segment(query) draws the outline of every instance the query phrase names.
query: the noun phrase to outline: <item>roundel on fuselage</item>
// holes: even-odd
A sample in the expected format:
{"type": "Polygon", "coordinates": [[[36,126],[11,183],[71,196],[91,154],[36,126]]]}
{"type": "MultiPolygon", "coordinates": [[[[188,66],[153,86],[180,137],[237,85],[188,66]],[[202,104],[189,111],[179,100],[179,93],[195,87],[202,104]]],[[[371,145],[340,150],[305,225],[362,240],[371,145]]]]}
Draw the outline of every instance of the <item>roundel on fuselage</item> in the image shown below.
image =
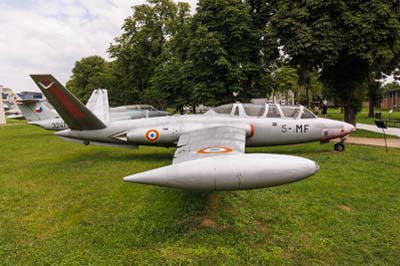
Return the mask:
{"type": "Polygon", "coordinates": [[[151,129],[147,131],[145,135],[147,141],[152,142],[154,142],[158,140],[160,136],[158,131],[154,129],[151,129]]]}

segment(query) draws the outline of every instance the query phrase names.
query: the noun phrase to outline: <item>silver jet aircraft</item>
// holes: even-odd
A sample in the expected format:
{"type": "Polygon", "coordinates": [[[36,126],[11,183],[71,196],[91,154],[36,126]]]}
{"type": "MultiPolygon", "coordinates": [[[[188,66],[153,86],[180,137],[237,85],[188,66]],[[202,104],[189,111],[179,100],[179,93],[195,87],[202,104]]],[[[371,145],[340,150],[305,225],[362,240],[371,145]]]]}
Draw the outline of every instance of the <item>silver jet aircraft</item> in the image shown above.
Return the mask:
{"type": "MultiPolygon", "coordinates": [[[[96,115],[102,115],[107,112],[102,109],[109,109],[110,121],[114,121],[135,119],[149,117],[166,116],[171,114],[165,111],[161,111],[156,109],[150,105],[132,105],[109,108],[107,90],[101,89],[95,89],[92,93],[86,105],[86,107],[96,115]]],[[[66,129],[69,127],[60,116],[46,100],[18,100],[17,102],[18,106],[28,123],[34,125],[39,126],[47,130],[52,130],[57,131],[66,129]]]]}
{"type": "Polygon", "coordinates": [[[63,130],[68,128],[65,122],[60,118],[58,114],[47,101],[43,100],[18,100],[17,104],[28,124],[35,125],[43,128],[47,130],[63,130]]]}
{"type": "Polygon", "coordinates": [[[277,105],[247,105],[223,106],[203,115],[190,115],[148,118],[134,120],[110,122],[102,116],[96,116],[56,80],[50,75],[31,75],[32,78],[68,125],[70,129],[54,133],[60,138],[85,144],[103,145],[136,148],[140,145],[177,146],[172,165],[155,169],[125,177],[124,181],[185,189],[204,190],[236,190],[269,187],[294,182],[315,174],[319,168],[315,162],[301,157],[285,155],[265,154],[245,154],[245,147],[292,144],[316,141],[324,142],[334,138],[343,138],[355,130],[354,126],[343,122],[315,117],[310,111],[303,107],[293,107],[286,109],[277,105]]]}

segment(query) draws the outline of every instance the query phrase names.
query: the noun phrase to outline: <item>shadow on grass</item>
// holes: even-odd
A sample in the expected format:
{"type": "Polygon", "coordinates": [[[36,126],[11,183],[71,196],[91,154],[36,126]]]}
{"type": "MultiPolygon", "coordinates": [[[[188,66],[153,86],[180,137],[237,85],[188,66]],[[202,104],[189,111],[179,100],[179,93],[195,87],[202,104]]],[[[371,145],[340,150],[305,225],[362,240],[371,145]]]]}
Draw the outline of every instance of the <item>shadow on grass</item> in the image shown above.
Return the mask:
{"type": "Polygon", "coordinates": [[[323,144],[314,143],[316,144],[311,146],[308,144],[294,144],[274,146],[256,147],[251,147],[246,149],[246,153],[265,153],[280,154],[295,155],[300,154],[303,156],[306,154],[314,154],[329,153],[334,152],[333,148],[334,142],[331,143],[323,144]]]}
{"type": "Polygon", "coordinates": [[[150,153],[147,151],[143,151],[137,150],[125,152],[121,153],[112,149],[106,150],[91,150],[79,151],[79,154],[70,157],[68,161],[73,162],[88,161],[117,161],[121,162],[138,161],[154,162],[165,161],[172,161],[173,157],[173,153],[166,151],[155,151],[150,153]]]}

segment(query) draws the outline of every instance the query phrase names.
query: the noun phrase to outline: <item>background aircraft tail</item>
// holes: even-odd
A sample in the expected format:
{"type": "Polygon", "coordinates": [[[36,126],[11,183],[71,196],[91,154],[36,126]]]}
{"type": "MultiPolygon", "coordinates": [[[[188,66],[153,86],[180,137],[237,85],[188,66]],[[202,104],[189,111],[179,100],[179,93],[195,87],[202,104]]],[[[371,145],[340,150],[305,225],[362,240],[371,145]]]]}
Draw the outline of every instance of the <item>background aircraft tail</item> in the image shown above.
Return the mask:
{"type": "Polygon", "coordinates": [[[109,123],[110,121],[109,104],[108,99],[108,95],[107,90],[103,89],[97,89],[92,91],[92,93],[86,105],[87,108],[91,111],[104,123],[109,123]]]}
{"type": "Polygon", "coordinates": [[[59,116],[49,105],[46,101],[36,100],[18,100],[17,103],[19,108],[23,114],[26,120],[30,122],[33,121],[45,120],[59,118],[59,116]]]}
{"type": "Polygon", "coordinates": [[[80,101],[61,84],[51,75],[45,74],[36,74],[34,75],[30,75],[36,84],[66,123],[70,129],[77,130],[92,130],[105,128],[107,126],[80,101]]]}

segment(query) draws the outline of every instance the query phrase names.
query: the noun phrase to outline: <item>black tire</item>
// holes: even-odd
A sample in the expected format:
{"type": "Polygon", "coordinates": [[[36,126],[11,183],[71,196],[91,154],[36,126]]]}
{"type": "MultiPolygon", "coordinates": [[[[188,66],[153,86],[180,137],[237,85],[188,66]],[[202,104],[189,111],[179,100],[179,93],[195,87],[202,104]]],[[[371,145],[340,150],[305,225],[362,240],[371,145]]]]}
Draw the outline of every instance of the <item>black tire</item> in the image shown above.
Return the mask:
{"type": "Polygon", "coordinates": [[[84,140],[84,145],[86,145],[86,146],[90,144],[89,140],[84,140]]]}
{"type": "Polygon", "coordinates": [[[334,150],[339,152],[343,152],[345,149],[345,147],[343,143],[336,143],[334,146],[334,150]]]}

